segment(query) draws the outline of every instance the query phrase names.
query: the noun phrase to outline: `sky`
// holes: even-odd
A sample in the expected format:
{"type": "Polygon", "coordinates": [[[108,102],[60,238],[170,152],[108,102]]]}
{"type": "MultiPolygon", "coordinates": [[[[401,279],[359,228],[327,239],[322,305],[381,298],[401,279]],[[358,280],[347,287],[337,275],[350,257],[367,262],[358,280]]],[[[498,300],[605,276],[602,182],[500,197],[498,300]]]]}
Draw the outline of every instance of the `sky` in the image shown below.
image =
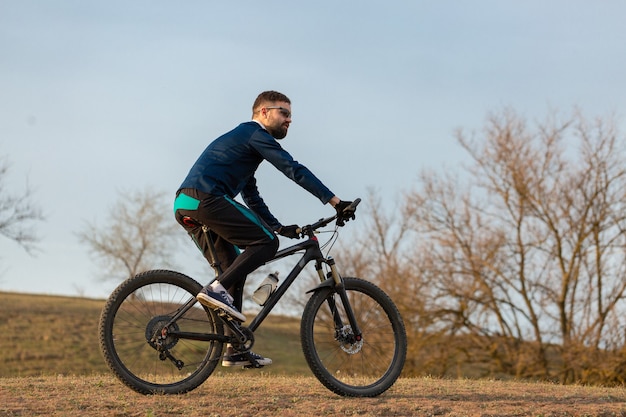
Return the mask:
{"type": "MultiPolygon", "coordinates": [[[[421,170],[456,170],[467,158],[454,136],[457,129],[479,132],[489,114],[509,107],[530,121],[542,120],[553,110],[566,115],[578,107],[587,118],[615,116],[621,131],[626,133],[626,2],[621,0],[435,1],[390,1],[238,2],[186,1],[0,0],[0,155],[11,161],[6,187],[18,194],[28,185],[46,218],[38,225],[39,249],[33,257],[13,242],[0,236],[0,291],[70,295],[105,298],[118,282],[102,281],[99,265],[76,235],[89,222],[104,225],[121,192],[151,188],[167,193],[167,206],[194,161],[211,140],[251,117],[251,105],[259,92],[272,89],[285,93],[292,100],[293,120],[287,137],[280,143],[342,199],[351,200],[373,190],[392,208],[406,191],[416,185],[421,170]]],[[[259,190],[275,215],[285,224],[309,223],[334,212],[265,163],[257,174],[259,190]]],[[[176,254],[180,270],[203,282],[209,268],[189,241],[176,254]]]]}

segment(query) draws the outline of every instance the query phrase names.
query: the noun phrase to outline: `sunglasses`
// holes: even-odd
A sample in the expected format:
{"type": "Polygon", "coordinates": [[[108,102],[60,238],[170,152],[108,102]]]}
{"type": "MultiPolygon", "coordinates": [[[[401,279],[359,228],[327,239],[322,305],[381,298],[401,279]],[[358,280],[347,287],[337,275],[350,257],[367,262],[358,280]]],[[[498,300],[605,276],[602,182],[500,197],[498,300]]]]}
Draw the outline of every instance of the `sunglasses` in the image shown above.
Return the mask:
{"type": "Polygon", "coordinates": [[[291,116],[291,112],[290,110],[280,106],[268,106],[270,107],[266,107],[266,109],[278,109],[281,114],[286,118],[290,118],[291,116]]]}

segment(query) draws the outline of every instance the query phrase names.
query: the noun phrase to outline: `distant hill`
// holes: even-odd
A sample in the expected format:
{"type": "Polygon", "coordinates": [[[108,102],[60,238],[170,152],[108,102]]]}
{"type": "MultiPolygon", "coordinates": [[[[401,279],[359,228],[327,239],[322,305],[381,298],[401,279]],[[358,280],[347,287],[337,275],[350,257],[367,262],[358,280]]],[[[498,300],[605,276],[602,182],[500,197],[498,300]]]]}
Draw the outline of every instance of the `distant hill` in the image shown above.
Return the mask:
{"type": "MultiPolygon", "coordinates": [[[[109,372],[100,353],[97,330],[100,313],[105,301],[84,298],[0,292],[0,353],[0,377],[55,375],[89,375],[109,372]]],[[[262,369],[266,373],[292,375],[311,375],[301,352],[299,334],[299,319],[269,316],[255,334],[254,351],[273,359],[274,363],[269,367],[262,369]]],[[[242,370],[218,367],[217,371],[227,373],[238,372],[242,370]]]]}

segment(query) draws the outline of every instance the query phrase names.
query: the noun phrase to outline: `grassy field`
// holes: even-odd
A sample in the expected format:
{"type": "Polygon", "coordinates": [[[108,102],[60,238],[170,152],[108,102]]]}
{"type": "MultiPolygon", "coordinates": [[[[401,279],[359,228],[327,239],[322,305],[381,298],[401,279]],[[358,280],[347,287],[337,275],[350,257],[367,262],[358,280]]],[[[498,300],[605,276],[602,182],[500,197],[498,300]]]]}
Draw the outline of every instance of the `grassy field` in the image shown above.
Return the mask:
{"type": "MultiPolygon", "coordinates": [[[[0,377],[16,377],[58,375],[86,375],[109,372],[100,352],[97,334],[99,315],[105,301],[79,298],[38,295],[30,295],[0,292],[0,333],[5,337],[0,337],[0,351],[3,352],[0,369],[0,377]]],[[[274,374],[297,375],[311,375],[301,352],[299,337],[299,320],[291,318],[269,316],[255,334],[255,345],[253,350],[273,359],[274,363],[269,371],[274,374]]],[[[220,369],[224,372],[235,372],[240,370],[232,370],[220,369]]]]}
{"type": "Polygon", "coordinates": [[[97,338],[97,322],[104,300],[17,294],[0,292],[0,324],[2,357],[0,369],[0,416],[215,416],[333,416],[337,415],[386,416],[626,416],[626,387],[609,388],[479,380],[454,380],[427,378],[402,378],[388,391],[377,398],[367,399],[344,398],[333,394],[312,377],[299,349],[298,320],[279,317],[264,323],[257,332],[255,350],[273,358],[275,364],[261,370],[226,369],[219,367],[211,378],[196,390],[181,396],[144,396],[135,393],[116,380],[106,367],[100,353],[97,338]]]}

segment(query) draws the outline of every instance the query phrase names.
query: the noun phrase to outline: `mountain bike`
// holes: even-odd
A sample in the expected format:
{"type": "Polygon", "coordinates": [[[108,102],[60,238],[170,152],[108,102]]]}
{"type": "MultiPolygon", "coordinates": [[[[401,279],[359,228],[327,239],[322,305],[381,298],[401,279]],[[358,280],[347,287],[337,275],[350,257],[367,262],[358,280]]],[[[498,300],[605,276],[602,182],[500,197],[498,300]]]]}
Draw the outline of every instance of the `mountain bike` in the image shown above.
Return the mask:
{"type": "MultiPolygon", "coordinates": [[[[321,252],[337,239],[339,227],[346,224],[338,214],[301,227],[300,236],[305,238],[302,242],[278,251],[270,262],[301,253],[288,275],[269,297],[258,314],[246,327],[223,311],[210,309],[197,302],[196,296],[203,287],[197,281],[181,273],[167,270],[151,270],[127,279],[115,289],[106,302],[99,321],[99,340],[105,362],[122,383],[141,394],[181,394],[195,389],[209,378],[220,361],[226,344],[230,343],[235,350],[247,355],[254,344],[254,333],[310,261],[314,263],[320,283],[305,293],[310,295],[302,313],[300,336],[304,357],[312,372],[323,385],[333,392],[342,396],[371,397],[379,395],[391,387],[400,375],[406,359],[407,341],[405,327],[399,311],[389,296],[373,283],[360,278],[341,276],[333,258],[321,252]],[[322,247],[315,232],[337,220],[332,238],[322,247]]],[[[361,199],[356,199],[350,206],[352,217],[361,199]]],[[[252,367],[260,367],[252,355],[248,355],[252,367]]],[[[217,262],[214,256],[211,263],[218,275],[217,262]]]]}

